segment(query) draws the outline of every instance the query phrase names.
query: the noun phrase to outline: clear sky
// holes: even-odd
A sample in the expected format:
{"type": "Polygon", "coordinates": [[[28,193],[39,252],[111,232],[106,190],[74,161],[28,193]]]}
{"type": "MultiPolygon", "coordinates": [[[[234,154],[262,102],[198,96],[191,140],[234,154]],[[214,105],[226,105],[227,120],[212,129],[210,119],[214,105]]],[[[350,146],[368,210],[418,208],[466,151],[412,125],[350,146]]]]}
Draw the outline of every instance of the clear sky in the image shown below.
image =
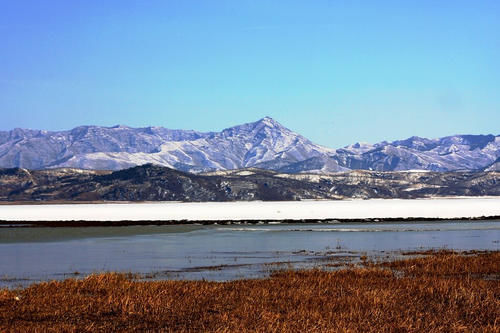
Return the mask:
{"type": "Polygon", "coordinates": [[[80,125],[106,125],[124,124],[135,127],[151,125],[205,131],[216,130],[269,116],[318,143],[335,148],[359,141],[373,142],[405,138],[413,135],[435,137],[456,134],[500,134],[500,0],[406,1],[315,1],[271,0],[254,1],[92,0],[0,0],[0,129],[7,130],[17,127],[55,130],[71,128],[80,125]]]}

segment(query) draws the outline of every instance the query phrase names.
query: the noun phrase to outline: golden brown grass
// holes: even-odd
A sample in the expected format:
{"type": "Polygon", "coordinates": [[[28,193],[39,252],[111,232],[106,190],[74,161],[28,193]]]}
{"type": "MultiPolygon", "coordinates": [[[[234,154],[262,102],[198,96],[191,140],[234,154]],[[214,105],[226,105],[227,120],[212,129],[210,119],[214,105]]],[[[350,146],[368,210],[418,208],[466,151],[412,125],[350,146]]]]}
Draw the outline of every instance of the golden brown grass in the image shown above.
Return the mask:
{"type": "Polygon", "coordinates": [[[134,281],[121,274],[93,275],[81,280],[70,279],[63,281],[37,284],[22,290],[0,290],[0,331],[204,331],[233,332],[249,331],[270,332],[338,331],[343,332],[378,332],[481,331],[500,332],[500,252],[483,253],[464,255],[451,252],[439,252],[426,257],[329,272],[319,270],[278,272],[265,280],[244,280],[221,283],[201,281],[172,281],[146,282],[134,281]]]}

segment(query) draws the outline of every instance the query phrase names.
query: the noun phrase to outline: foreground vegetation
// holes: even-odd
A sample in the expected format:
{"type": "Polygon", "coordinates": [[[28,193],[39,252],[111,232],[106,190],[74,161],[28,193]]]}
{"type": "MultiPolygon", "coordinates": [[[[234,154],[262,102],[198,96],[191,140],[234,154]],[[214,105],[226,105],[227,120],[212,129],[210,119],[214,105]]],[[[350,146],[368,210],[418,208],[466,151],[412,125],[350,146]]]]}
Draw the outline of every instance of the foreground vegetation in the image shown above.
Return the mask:
{"type": "Polygon", "coordinates": [[[42,283],[20,290],[0,290],[0,331],[125,331],[129,330],[200,331],[259,331],[263,332],[284,331],[351,331],[355,332],[408,331],[481,331],[500,332],[500,252],[468,253],[441,252],[425,253],[423,257],[384,263],[365,262],[363,266],[328,272],[318,270],[277,272],[267,279],[233,281],[224,283],[201,281],[168,281],[150,282],[136,281],[121,274],[109,274],[93,275],[81,280],[69,279],[64,281],[42,283]]]}

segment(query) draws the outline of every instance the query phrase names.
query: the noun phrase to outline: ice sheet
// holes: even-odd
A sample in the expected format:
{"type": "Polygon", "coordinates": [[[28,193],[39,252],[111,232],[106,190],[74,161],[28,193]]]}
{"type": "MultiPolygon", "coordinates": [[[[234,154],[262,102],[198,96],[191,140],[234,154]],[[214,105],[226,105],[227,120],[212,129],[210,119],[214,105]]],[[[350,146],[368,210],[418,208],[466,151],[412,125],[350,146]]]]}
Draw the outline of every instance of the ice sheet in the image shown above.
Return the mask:
{"type": "Polygon", "coordinates": [[[53,221],[86,220],[90,221],[151,220],[271,220],[302,219],[344,219],[367,218],[450,218],[493,216],[500,216],[500,197],[414,199],[410,200],[396,199],[351,200],[331,201],[257,202],[222,202],[190,203],[168,202],[142,203],[84,204],[30,205],[0,205],[0,220],[17,221],[53,221]]]}

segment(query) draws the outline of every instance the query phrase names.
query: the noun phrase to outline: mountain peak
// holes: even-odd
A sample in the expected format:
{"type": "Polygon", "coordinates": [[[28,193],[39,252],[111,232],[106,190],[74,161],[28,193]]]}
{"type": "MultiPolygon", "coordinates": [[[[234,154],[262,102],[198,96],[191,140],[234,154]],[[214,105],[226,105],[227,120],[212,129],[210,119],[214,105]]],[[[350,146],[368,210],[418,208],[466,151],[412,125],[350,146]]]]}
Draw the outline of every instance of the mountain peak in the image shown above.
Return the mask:
{"type": "Polygon", "coordinates": [[[272,118],[267,116],[254,122],[251,122],[224,129],[222,132],[225,136],[232,136],[236,134],[247,133],[253,133],[253,135],[261,131],[281,132],[285,132],[287,133],[292,132],[272,118]]]}
{"type": "Polygon", "coordinates": [[[265,125],[269,127],[282,127],[282,125],[278,122],[272,118],[268,116],[267,116],[257,121],[257,122],[265,125]]]}

